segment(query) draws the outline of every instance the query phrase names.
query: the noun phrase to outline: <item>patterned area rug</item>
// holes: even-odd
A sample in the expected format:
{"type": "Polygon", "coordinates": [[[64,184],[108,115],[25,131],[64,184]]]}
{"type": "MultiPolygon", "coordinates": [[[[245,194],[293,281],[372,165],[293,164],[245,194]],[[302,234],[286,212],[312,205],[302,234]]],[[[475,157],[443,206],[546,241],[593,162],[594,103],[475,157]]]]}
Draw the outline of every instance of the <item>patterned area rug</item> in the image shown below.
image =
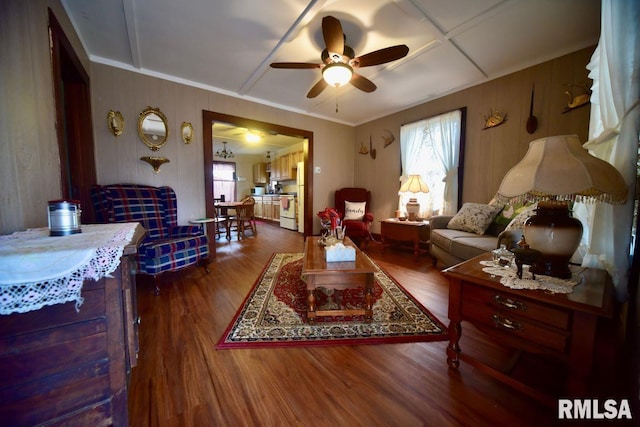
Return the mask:
{"type": "MultiPolygon", "coordinates": [[[[301,277],[303,253],[275,253],[261,274],[231,323],[217,344],[216,349],[266,347],[379,344],[388,343],[448,340],[446,327],[384,271],[376,265],[373,312],[373,322],[366,323],[363,316],[329,316],[316,318],[315,324],[309,324],[306,319],[307,297],[306,285],[301,277]]],[[[317,295],[318,309],[333,309],[343,307],[361,307],[364,297],[362,288],[335,290],[321,288],[321,293],[317,295]]]]}

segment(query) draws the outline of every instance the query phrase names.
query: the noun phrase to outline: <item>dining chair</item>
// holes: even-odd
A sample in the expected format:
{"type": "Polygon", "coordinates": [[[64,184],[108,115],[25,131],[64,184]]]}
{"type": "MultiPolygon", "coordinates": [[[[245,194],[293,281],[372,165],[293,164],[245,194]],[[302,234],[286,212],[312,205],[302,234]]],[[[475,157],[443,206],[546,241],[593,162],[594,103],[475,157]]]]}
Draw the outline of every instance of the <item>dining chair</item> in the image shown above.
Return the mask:
{"type": "Polygon", "coordinates": [[[251,230],[254,236],[257,236],[257,229],[254,211],[255,199],[249,196],[245,198],[235,207],[236,215],[231,223],[235,222],[235,226],[237,230],[238,240],[246,237],[245,233],[247,230],[251,230]]]}

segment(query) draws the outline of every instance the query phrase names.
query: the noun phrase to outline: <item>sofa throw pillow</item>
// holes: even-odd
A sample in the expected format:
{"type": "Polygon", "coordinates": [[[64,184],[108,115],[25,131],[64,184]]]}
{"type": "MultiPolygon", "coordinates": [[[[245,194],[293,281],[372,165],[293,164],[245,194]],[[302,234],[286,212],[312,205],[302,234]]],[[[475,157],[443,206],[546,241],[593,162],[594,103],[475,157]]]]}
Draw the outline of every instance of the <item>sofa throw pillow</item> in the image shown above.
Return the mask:
{"type": "Polygon", "coordinates": [[[361,220],[364,218],[366,206],[366,202],[355,202],[345,201],[345,215],[344,220],[361,220]]]}
{"type": "Polygon", "coordinates": [[[537,207],[537,203],[527,206],[527,208],[523,210],[510,221],[510,223],[506,226],[505,230],[512,230],[514,229],[523,230],[525,221],[531,216],[535,214],[535,211],[537,207]]]}
{"type": "Polygon", "coordinates": [[[495,218],[492,222],[499,224],[503,226],[507,226],[515,218],[521,213],[528,210],[535,203],[526,201],[517,201],[511,200],[505,204],[502,210],[495,218]]]}
{"type": "Polygon", "coordinates": [[[496,206],[474,203],[465,203],[459,211],[450,221],[447,226],[447,228],[457,230],[476,233],[477,234],[482,235],[489,226],[497,214],[501,210],[501,206],[496,206]]]}

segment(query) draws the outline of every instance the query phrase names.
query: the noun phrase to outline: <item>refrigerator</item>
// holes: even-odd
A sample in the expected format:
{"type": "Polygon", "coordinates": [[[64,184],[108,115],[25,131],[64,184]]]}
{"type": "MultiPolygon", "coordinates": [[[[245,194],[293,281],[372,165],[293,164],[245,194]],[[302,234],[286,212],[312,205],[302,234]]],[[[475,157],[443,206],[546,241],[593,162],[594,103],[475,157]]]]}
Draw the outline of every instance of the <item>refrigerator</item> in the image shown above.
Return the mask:
{"type": "Polygon", "coordinates": [[[305,198],[304,187],[304,162],[297,162],[297,198],[298,204],[297,219],[298,231],[304,234],[304,202],[305,198]]]}

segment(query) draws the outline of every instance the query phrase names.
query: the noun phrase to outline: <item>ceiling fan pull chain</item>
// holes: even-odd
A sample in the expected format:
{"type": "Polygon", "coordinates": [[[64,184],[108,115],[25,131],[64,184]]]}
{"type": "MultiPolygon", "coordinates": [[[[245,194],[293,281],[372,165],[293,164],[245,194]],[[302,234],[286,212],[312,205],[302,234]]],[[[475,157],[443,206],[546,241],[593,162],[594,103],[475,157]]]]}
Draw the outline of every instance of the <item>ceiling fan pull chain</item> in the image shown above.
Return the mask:
{"type": "Polygon", "coordinates": [[[339,110],[338,107],[338,89],[336,86],[336,112],[337,114],[339,110]]]}

